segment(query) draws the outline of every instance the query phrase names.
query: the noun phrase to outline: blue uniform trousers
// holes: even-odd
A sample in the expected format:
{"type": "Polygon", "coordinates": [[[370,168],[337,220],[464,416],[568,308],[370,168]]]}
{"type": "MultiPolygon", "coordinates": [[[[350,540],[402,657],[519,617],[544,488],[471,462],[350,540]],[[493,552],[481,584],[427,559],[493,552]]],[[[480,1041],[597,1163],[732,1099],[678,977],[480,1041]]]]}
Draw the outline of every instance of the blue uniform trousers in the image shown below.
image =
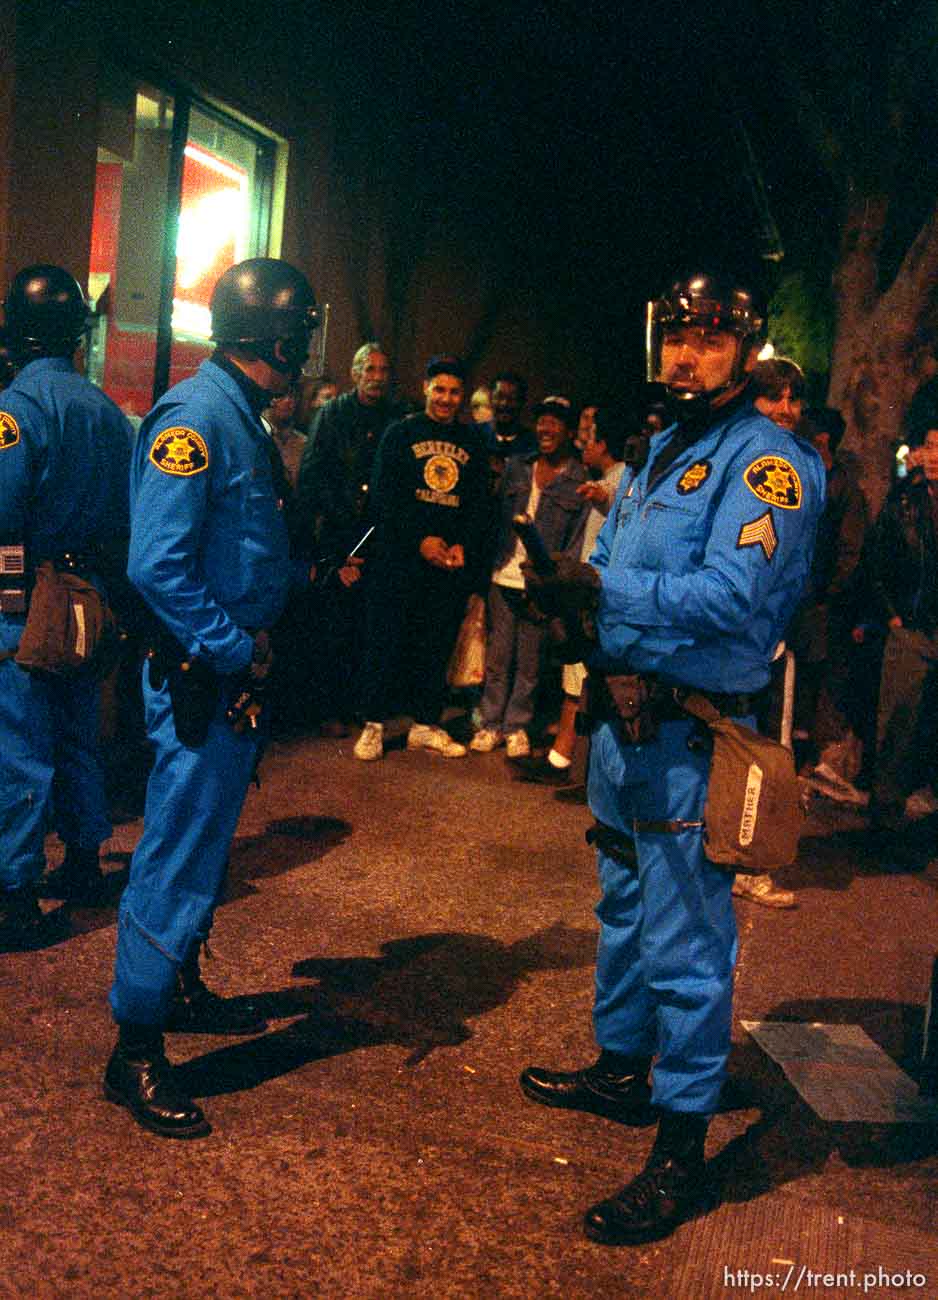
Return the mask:
{"type": "Polygon", "coordinates": [[[155,747],[155,759],[147,789],[143,833],[135,852],[119,910],[116,966],[110,1001],[116,1022],[157,1026],[165,1022],[175,987],[176,971],[194,945],[207,937],[224,881],[229,851],[261,743],[256,732],[235,733],[224,719],[225,698],[221,700],[203,746],[192,750],[182,745],[176,736],[168,687],[154,690],[144,668],[144,695],[148,736],[155,747]]]}
{"type": "Polygon", "coordinates": [[[675,832],[634,830],[634,822],[698,821],[703,817],[710,763],[709,750],[687,747],[696,723],[681,720],[662,723],[658,737],[650,744],[626,745],[620,740],[615,724],[605,723],[594,733],[589,774],[589,803],[597,819],[623,833],[634,842],[636,865],[624,865],[600,851],[598,865],[602,896],[596,910],[600,923],[593,1024],[599,1046],[623,1054],[653,1057],[653,1103],[665,1109],[711,1115],[717,1108],[730,1046],[733,973],[737,948],[735,917],[731,900],[732,873],[711,864],[704,855],[700,827],[675,832]]]}
{"type": "MultiPolygon", "coordinates": [[[[0,890],[11,890],[34,883],[45,871],[44,838],[50,823],[67,846],[92,850],[111,835],[103,777],[98,758],[99,714],[99,682],[88,678],[59,679],[30,675],[10,660],[0,661],[0,890]]],[[[19,643],[25,616],[0,616],[0,648],[10,650],[19,643]]]]}

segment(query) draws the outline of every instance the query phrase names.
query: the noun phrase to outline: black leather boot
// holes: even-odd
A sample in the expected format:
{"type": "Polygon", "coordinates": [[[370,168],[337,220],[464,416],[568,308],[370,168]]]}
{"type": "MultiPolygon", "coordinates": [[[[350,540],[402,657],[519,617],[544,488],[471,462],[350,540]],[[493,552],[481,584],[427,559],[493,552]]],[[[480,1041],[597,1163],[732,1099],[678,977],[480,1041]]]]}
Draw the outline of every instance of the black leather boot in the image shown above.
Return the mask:
{"type": "Polygon", "coordinates": [[[584,1217],[584,1230],[591,1239],[608,1245],[637,1244],[661,1238],[672,1232],[703,1200],[706,1190],[704,1147],[709,1117],[696,1114],[662,1111],[656,1140],[645,1169],[616,1195],[591,1207],[584,1217]]]}
{"type": "Polygon", "coordinates": [[[174,1080],[172,1067],[165,1056],[162,1032],[152,1026],[120,1025],[118,1042],[107,1065],[103,1085],[106,1098],[127,1108],[142,1126],[161,1136],[186,1139],[204,1136],[211,1132],[211,1127],[199,1106],[181,1092],[174,1080]]]}
{"type": "Polygon", "coordinates": [[[98,847],[82,849],[76,846],[67,846],[64,861],[60,867],[46,875],[39,888],[44,897],[94,905],[105,900],[106,893],[106,878],[100,867],[98,847]]]}
{"type": "Polygon", "coordinates": [[[529,1099],[548,1106],[586,1111],[638,1126],[654,1122],[655,1113],[650,1103],[650,1088],[648,1082],[650,1057],[632,1057],[604,1049],[595,1063],[583,1069],[567,1072],[552,1071],[538,1067],[529,1067],[522,1071],[519,1080],[522,1090],[529,1099]]]}
{"type": "Polygon", "coordinates": [[[267,1027],[267,1022],[250,1001],[242,998],[227,999],[209,990],[201,978],[199,959],[199,945],[196,944],[177,973],[177,985],[166,1026],[168,1031],[225,1035],[246,1035],[263,1032],[267,1027]]]}
{"type": "Polygon", "coordinates": [[[14,890],[0,892],[0,950],[24,950],[42,947],[64,937],[69,929],[61,908],[45,915],[40,908],[34,888],[30,886],[23,886],[14,890]]]}

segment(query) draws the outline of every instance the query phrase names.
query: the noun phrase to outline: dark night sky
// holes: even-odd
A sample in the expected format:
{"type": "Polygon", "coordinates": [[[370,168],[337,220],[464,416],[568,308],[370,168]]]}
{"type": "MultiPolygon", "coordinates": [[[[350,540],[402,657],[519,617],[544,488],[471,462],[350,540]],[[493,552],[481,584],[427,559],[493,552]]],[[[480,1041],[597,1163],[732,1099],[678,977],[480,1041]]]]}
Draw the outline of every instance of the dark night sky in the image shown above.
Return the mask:
{"type": "Polygon", "coordinates": [[[759,223],[744,170],[737,120],[747,122],[777,220],[828,258],[836,229],[836,196],[793,134],[786,106],[775,92],[779,34],[755,5],[643,5],[628,13],[612,4],[483,6],[431,4],[419,10],[352,3],[319,28],[317,61],[338,105],[339,138],[351,159],[358,150],[369,171],[386,176],[391,202],[401,203],[404,228],[416,213],[452,227],[457,245],[480,248],[537,303],[547,329],[570,334],[569,347],[595,350],[597,384],[609,365],[639,373],[642,303],[679,269],[718,262],[766,279],[759,253],[759,223]]]}
{"type": "MultiPolygon", "coordinates": [[[[555,0],[551,3],[348,0],[282,0],[259,19],[255,0],[226,0],[223,10],[230,18],[274,32],[299,84],[316,82],[335,111],[336,166],[369,178],[396,233],[401,277],[419,256],[419,232],[443,233],[448,246],[529,302],[554,340],[559,373],[567,356],[591,352],[594,386],[611,370],[640,374],[642,303],[680,271],[721,262],[771,290],[780,270],[760,260],[760,223],[746,174],[738,123],[745,123],[786,252],[783,270],[805,269],[826,294],[836,250],[845,181],[832,178],[796,111],[797,98],[789,72],[796,69],[838,132],[848,165],[866,150],[876,167],[890,58],[904,29],[907,61],[919,80],[906,102],[921,119],[910,127],[896,184],[901,198],[887,243],[894,265],[938,190],[938,158],[932,109],[938,89],[938,27],[933,0],[729,0],[710,4],[555,0]]],[[[169,18],[147,11],[147,24],[184,21],[196,41],[212,31],[219,0],[191,0],[169,18]]]]}

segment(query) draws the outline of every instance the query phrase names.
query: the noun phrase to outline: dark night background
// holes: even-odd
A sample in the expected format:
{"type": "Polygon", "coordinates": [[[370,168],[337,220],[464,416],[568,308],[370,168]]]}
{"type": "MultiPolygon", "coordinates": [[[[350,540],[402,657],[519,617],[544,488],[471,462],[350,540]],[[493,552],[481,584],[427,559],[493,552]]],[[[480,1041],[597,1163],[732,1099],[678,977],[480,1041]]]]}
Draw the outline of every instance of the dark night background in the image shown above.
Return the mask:
{"type": "MultiPolygon", "coordinates": [[[[617,7],[560,5],[483,10],[442,6],[394,21],[395,41],[378,51],[370,44],[369,5],[348,11],[333,33],[335,60],[328,75],[338,109],[337,145],[346,151],[347,166],[385,175],[400,224],[403,259],[413,230],[423,222],[448,225],[455,254],[485,247],[493,268],[493,292],[523,294],[554,341],[555,386],[564,387],[566,369],[588,375],[591,391],[617,390],[623,374],[640,376],[643,302],[678,269],[718,262],[772,284],[760,256],[761,230],[738,121],[772,106],[759,84],[765,31],[749,22],[731,23],[724,8],[710,16],[660,5],[626,14],[617,7]]],[[[772,184],[790,190],[796,151],[776,142],[772,184]]],[[[831,196],[812,204],[818,240],[831,247],[831,196]]]]}
{"type": "MultiPolygon", "coordinates": [[[[699,4],[519,3],[282,3],[263,9],[244,0],[201,0],[153,11],[97,0],[98,31],[108,40],[107,12],[119,13],[124,43],[136,27],[133,57],[149,52],[171,68],[174,48],[200,45],[216,66],[245,56],[232,32],[264,33],[256,81],[288,80],[309,107],[309,119],[328,113],[333,165],[347,190],[351,225],[383,224],[388,300],[392,315],[405,318],[431,246],[481,285],[483,308],[463,350],[471,364],[485,355],[506,300],[519,304],[546,342],[547,387],[603,398],[641,379],[643,306],[678,271],[718,265],[733,269],[771,298],[785,277],[797,276],[799,311],[820,343],[807,364],[821,390],[834,317],[831,286],[846,195],[857,185],[894,196],[880,266],[887,282],[938,193],[938,157],[933,120],[938,84],[938,3],[934,0],[774,0],[699,4]],[[781,243],[783,260],[764,257],[781,243]]],[[[381,325],[361,300],[356,323],[362,338],[381,325]]],[[[87,9],[89,0],[70,0],[62,8],[87,9]]]]}
{"type": "Polygon", "coordinates": [[[938,15],[933,5],[817,3],[639,5],[629,11],[609,4],[431,5],[416,9],[351,4],[324,21],[315,39],[300,38],[301,57],[321,76],[337,107],[336,140],[339,163],[381,177],[398,229],[398,277],[406,281],[416,231],[445,226],[456,258],[481,246],[491,266],[492,293],[523,294],[551,338],[558,385],[568,371],[586,376],[593,393],[619,388],[621,374],[640,375],[643,302],[681,268],[721,264],[752,280],[769,299],[784,275],[800,272],[810,312],[832,318],[831,290],[845,190],[854,183],[885,184],[896,195],[884,248],[883,275],[888,277],[935,200],[937,185],[932,119],[938,15]],[[903,114],[902,149],[896,158],[889,135],[898,108],[903,114]],[[786,253],[781,262],[765,258],[779,240],[786,253]]]}

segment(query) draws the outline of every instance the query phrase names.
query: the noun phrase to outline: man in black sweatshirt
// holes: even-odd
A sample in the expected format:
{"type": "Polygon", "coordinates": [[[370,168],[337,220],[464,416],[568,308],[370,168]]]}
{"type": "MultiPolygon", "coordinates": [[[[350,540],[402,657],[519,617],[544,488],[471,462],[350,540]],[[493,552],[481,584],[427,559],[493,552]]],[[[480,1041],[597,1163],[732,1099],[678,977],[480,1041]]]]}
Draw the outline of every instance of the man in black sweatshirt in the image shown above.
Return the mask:
{"type": "Polygon", "coordinates": [[[456,356],[438,356],[428,362],[424,387],[425,409],[388,427],[376,455],[369,496],[370,516],[377,529],[369,550],[371,571],[367,595],[366,639],[361,700],[365,726],[353,752],[363,762],[383,757],[383,720],[399,709],[415,718],[407,740],[408,748],[428,748],[448,757],[463,757],[467,750],[438,725],[445,697],[447,665],[469,597],[487,583],[488,466],[485,446],[473,427],[456,423],[465,388],[465,368],[456,356]]]}

